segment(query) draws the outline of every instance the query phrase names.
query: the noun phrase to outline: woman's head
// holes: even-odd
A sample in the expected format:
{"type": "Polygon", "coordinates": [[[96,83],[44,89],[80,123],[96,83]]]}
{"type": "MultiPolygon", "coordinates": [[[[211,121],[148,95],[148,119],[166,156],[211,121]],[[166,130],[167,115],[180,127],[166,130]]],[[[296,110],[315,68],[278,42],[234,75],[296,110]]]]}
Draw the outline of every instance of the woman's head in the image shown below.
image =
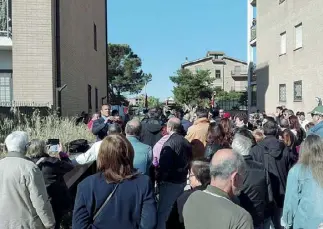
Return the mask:
{"type": "Polygon", "coordinates": [[[293,129],[297,130],[298,131],[300,130],[300,126],[299,119],[298,120],[297,116],[293,115],[289,117],[290,128],[293,129]]]}
{"type": "Polygon", "coordinates": [[[131,144],[124,136],[120,135],[110,135],[105,138],[102,142],[99,152],[97,161],[97,165],[98,171],[103,173],[108,182],[119,182],[125,179],[128,179],[134,176],[134,169],[133,165],[134,155],[134,150],[131,144]]]}
{"type": "Polygon", "coordinates": [[[34,139],[33,141],[32,139],[28,147],[28,155],[30,155],[32,157],[43,157],[47,155],[47,151],[46,142],[38,139],[34,139]]]}
{"type": "Polygon", "coordinates": [[[295,136],[291,130],[287,129],[285,129],[282,134],[282,139],[284,143],[287,147],[293,147],[295,143],[296,139],[295,140],[295,136]]]}
{"type": "Polygon", "coordinates": [[[323,140],[317,135],[309,135],[302,144],[301,147],[299,163],[304,165],[310,168],[312,172],[314,180],[315,179],[323,188],[323,140]]]}
{"type": "Polygon", "coordinates": [[[221,125],[215,123],[211,123],[208,130],[207,141],[209,144],[213,144],[213,143],[221,145],[225,136],[223,128],[221,125]]]}
{"type": "Polygon", "coordinates": [[[231,133],[232,131],[232,125],[231,120],[227,118],[223,118],[222,120],[221,118],[220,125],[222,126],[225,133],[231,133]]]}
{"type": "Polygon", "coordinates": [[[252,146],[256,145],[256,140],[251,131],[246,128],[238,128],[236,132],[235,133],[235,134],[239,134],[250,139],[252,143],[252,146]]]}
{"type": "Polygon", "coordinates": [[[210,182],[210,164],[207,162],[199,160],[196,160],[191,163],[190,175],[189,177],[190,181],[190,185],[193,189],[194,188],[198,186],[207,186],[210,182]]]}

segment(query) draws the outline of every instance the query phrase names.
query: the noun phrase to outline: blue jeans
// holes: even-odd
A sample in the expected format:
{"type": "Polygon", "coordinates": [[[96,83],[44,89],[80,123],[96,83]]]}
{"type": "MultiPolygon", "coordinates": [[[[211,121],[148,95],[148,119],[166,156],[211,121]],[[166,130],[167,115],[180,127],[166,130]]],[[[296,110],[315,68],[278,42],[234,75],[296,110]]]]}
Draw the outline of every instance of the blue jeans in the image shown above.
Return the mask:
{"type": "Polygon", "coordinates": [[[162,182],[159,186],[159,198],[157,214],[158,214],[158,222],[157,229],[165,229],[166,227],[166,222],[172,210],[172,208],[178,197],[183,193],[186,183],[178,184],[171,183],[167,182],[162,182]]]}

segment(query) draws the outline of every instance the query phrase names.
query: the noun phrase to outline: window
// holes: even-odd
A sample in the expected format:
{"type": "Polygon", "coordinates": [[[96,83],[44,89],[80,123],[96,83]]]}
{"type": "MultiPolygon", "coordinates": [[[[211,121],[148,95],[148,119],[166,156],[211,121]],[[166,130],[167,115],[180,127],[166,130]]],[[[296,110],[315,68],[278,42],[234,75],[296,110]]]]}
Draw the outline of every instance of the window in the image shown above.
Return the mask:
{"type": "Polygon", "coordinates": [[[302,101],[302,82],[301,80],[299,81],[295,81],[294,84],[294,101],[302,101]]]}
{"type": "Polygon", "coordinates": [[[215,78],[217,79],[221,79],[221,70],[215,70],[215,78]]]}
{"type": "Polygon", "coordinates": [[[302,47],[302,36],[303,38],[302,31],[302,23],[296,26],[295,27],[295,49],[298,49],[302,47]]]}
{"type": "Polygon", "coordinates": [[[12,92],[12,80],[11,75],[13,75],[9,72],[0,72],[0,103],[10,103],[12,99],[11,90],[12,92]]]}
{"type": "Polygon", "coordinates": [[[286,102],[286,84],[279,84],[279,102],[286,102]]]}
{"type": "Polygon", "coordinates": [[[257,85],[252,85],[251,88],[251,106],[257,106],[257,85]]]}
{"type": "Polygon", "coordinates": [[[99,108],[98,95],[98,90],[99,89],[95,88],[95,108],[97,113],[99,108]]]}
{"type": "Polygon", "coordinates": [[[280,53],[281,55],[286,54],[286,41],[287,43],[286,38],[286,32],[284,32],[280,34],[281,40],[280,49],[280,53]]]}
{"type": "Polygon", "coordinates": [[[96,52],[97,50],[97,28],[95,22],[94,24],[93,31],[94,35],[93,33],[94,41],[94,48],[96,52]]]}
{"type": "Polygon", "coordinates": [[[89,114],[91,112],[92,108],[92,99],[91,92],[92,94],[92,89],[91,85],[88,85],[88,108],[89,114]]]}

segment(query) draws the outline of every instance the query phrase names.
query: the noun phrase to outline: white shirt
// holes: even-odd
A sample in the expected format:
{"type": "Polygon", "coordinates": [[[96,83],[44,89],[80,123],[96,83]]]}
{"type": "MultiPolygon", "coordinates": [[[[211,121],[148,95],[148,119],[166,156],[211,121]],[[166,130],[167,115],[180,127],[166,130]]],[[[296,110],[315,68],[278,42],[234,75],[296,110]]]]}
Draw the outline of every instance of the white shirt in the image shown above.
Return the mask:
{"type": "Polygon", "coordinates": [[[88,150],[84,153],[79,155],[73,160],[72,161],[74,165],[82,165],[86,164],[91,163],[97,160],[98,155],[99,151],[102,141],[97,141],[99,142],[94,143],[89,150],[88,150]]]}

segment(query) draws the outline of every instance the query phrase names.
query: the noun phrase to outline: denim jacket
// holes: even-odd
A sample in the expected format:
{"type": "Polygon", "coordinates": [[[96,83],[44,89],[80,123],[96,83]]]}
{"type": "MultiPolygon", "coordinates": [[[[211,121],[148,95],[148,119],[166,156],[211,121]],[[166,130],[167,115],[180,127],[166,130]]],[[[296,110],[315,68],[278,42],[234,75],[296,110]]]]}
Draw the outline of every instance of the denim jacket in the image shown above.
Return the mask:
{"type": "Polygon", "coordinates": [[[323,222],[323,188],[315,181],[309,168],[304,166],[305,165],[297,164],[289,171],[287,182],[287,186],[284,205],[283,209],[282,224],[285,228],[302,229],[304,228],[309,229],[316,229],[320,226],[318,225],[323,222]]]}
{"type": "Polygon", "coordinates": [[[308,129],[307,136],[312,134],[320,136],[322,139],[323,137],[323,121],[321,122],[320,122],[313,127],[309,130],[308,129]]]}

